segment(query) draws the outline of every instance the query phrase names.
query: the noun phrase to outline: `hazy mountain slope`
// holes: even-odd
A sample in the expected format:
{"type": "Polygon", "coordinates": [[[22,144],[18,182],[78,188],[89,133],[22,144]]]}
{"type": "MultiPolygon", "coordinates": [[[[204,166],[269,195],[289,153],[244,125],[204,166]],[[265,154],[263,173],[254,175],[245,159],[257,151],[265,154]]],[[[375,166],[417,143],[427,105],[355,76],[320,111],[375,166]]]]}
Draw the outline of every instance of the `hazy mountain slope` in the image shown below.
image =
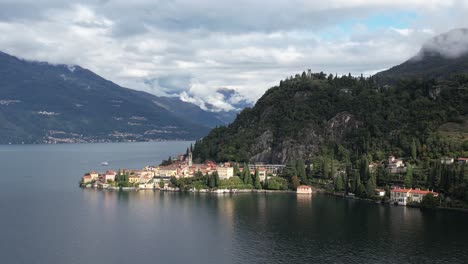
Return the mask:
{"type": "Polygon", "coordinates": [[[60,140],[72,142],[95,141],[146,140],[175,139],[196,139],[206,134],[210,127],[224,123],[214,115],[201,109],[194,105],[180,101],[158,97],[150,94],[121,87],[89,71],[78,66],[56,65],[40,62],[34,62],[22,60],[4,53],[0,53],[0,143],[17,143],[21,142],[34,143],[60,140]],[[174,108],[183,112],[187,109],[185,117],[180,111],[173,111],[174,108]]]}
{"type": "Polygon", "coordinates": [[[412,78],[428,78],[441,79],[460,74],[468,73],[468,29],[456,29],[446,33],[436,36],[423,45],[419,53],[407,61],[375,75],[376,79],[379,83],[394,83],[398,80],[412,78]]]}

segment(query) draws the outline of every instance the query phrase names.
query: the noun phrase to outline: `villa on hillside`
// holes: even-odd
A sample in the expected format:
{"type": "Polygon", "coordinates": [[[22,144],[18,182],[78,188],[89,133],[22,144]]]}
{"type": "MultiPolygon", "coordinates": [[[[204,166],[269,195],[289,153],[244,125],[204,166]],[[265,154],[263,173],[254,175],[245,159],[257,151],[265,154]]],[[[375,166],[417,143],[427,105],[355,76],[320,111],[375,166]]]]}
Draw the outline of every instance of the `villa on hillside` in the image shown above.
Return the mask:
{"type": "Polygon", "coordinates": [[[441,157],[441,164],[444,164],[449,165],[454,163],[454,158],[447,157],[443,157],[442,159],[441,157]]]}
{"type": "Polygon", "coordinates": [[[285,167],[285,165],[281,164],[270,164],[257,163],[253,164],[249,164],[248,166],[250,171],[254,171],[257,169],[265,169],[265,174],[270,174],[274,176],[275,176],[281,173],[285,167]]]}
{"type": "Polygon", "coordinates": [[[395,188],[391,190],[390,194],[390,198],[391,202],[397,203],[399,205],[406,205],[410,202],[414,202],[421,203],[424,196],[431,193],[435,196],[438,196],[438,193],[426,190],[414,189],[395,188]]]}
{"type": "Polygon", "coordinates": [[[388,161],[387,168],[390,173],[394,174],[401,173],[405,173],[406,171],[406,167],[402,159],[397,159],[393,156],[389,156],[388,161]]]}

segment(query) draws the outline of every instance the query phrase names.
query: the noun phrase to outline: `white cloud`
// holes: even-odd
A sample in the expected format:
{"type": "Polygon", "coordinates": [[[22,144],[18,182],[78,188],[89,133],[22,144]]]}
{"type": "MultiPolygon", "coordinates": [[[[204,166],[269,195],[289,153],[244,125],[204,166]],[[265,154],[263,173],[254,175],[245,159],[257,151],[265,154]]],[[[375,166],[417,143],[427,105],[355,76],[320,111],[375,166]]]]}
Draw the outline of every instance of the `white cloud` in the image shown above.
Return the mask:
{"type": "Polygon", "coordinates": [[[417,53],[422,44],[436,34],[458,27],[468,26],[465,18],[468,8],[466,1],[384,0],[367,1],[361,0],[335,0],[323,2],[301,0],[255,1],[240,0],[235,2],[207,0],[201,1],[101,1],[97,0],[79,4],[69,4],[63,1],[17,1],[0,4],[0,50],[23,58],[47,61],[54,63],[78,64],[93,71],[102,76],[123,86],[146,91],[159,95],[180,96],[183,100],[193,102],[207,109],[226,110],[233,109],[233,104],[243,100],[254,102],[269,88],[284,78],[308,69],[341,74],[371,74],[404,61],[417,53]],[[398,17],[399,12],[415,14],[403,23],[376,25],[368,24],[367,18],[380,15],[398,17]],[[228,100],[216,90],[223,87],[234,89],[237,93],[228,100]]]}

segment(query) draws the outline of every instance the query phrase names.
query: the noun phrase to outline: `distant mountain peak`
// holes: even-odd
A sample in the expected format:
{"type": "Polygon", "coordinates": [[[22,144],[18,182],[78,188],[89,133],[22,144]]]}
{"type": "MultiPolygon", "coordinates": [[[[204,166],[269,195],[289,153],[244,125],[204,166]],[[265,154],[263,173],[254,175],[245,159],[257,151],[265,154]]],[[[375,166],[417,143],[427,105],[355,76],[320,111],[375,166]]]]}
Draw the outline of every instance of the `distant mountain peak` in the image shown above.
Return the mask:
{"type": "Polygon", "coordinates": [[[432,38],[424,44],[417,55],[405,62],[375,75],[377,81],[382,84],[390,83],[394,83],[401,79],[416,78],[446,79],[458,74],[468,74],[468,28],[459,28],[436,36],[432,38]]]}
{"type": "Polygon", "coordinates": [[[468,28],[458,28],[442,34],[436,36],[431,39],[424,44],[420,52],[413,58],[417,60],[421,59],[425,56],[441,56],[449,59],[453,59],[468,54],[468,28]]]}

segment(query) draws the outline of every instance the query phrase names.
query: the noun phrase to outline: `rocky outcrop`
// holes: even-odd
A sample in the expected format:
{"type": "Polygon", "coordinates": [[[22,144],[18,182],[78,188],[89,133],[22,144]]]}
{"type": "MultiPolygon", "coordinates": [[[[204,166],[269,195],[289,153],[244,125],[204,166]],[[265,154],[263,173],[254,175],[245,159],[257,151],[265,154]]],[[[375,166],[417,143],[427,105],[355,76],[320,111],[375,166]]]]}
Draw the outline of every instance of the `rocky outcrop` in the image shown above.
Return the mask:
{"type": "Polygon", "coordinates": [[[328,139],[337,143],[341,143],[347,133],[355,129],[359,128],[360,122],[356,120],[355,116],[347,112],[341,112],[336,115],[327,122],[326,134],[328,139]]]}
{"type": "Polygon", "coordinates": [[[325,127],[315,127],[311,125],[298,132],[297,137],[293,138],[287,138],[274,145],[275,140],[272,132],[268,130],[261,135],[251,149],[252,157],[249,161],[253,163],[258,162],[285,164],[290,159],[306,159],[318,153],[320,148],[323,143],[329,141],[341,143],[345,137],[347,133],[360,127],[360,122],[356,120],[355,116],[347,112],[341,112],[326,122],[325,127]]]}

